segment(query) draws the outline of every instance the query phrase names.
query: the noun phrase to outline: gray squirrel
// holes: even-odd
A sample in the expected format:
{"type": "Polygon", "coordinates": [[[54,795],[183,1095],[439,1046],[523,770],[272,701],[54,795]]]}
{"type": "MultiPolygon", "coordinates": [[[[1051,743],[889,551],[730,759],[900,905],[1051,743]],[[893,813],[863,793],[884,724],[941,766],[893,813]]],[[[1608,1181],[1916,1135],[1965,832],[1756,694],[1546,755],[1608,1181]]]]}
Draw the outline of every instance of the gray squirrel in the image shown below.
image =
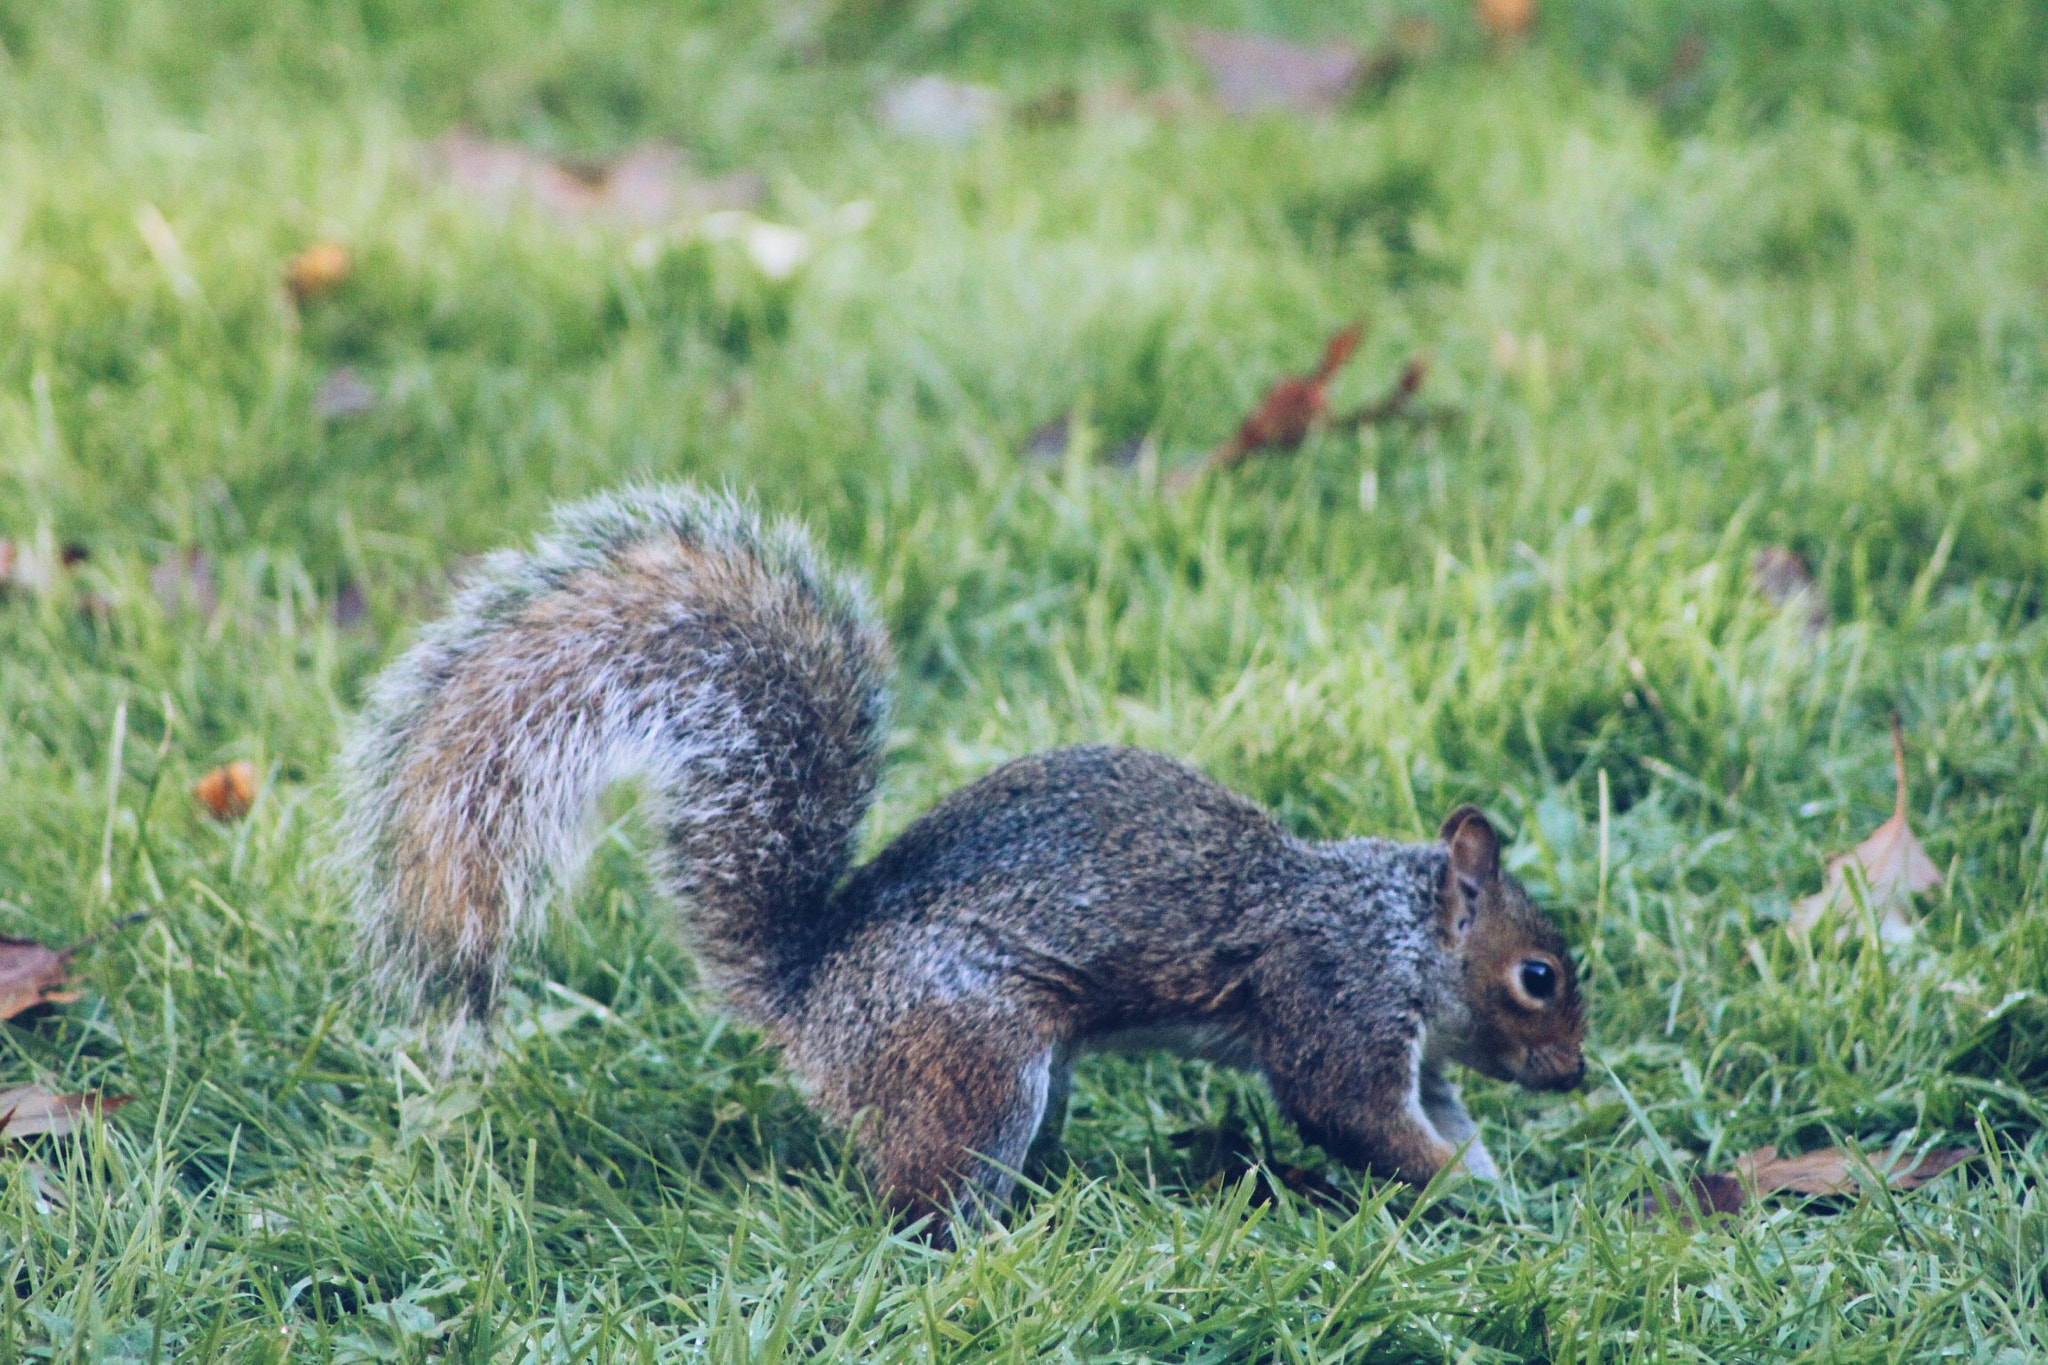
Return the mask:
{"type": "Polygon", "coordinates": [[[389,996],[475,1021],[489,1016],[515,946],[539,931],[551,891],[576,877],[599,793],[629,776],[643,781],[662,841],[655,865],[708,980],[734,1015],[766,1031],[816,1109],[851,1132],[881,1190],[905,1215],[972,1219],[1003,1206],[1040,1132],[1058,1133],[1074,1058],[1090,1049],[1165,1046],[1258,1070],[1301,1135],[1343,1162],[1424,1183],[1453,1162],[1479,1177],[1498,1173],[1444,1068],[1451,1061],[1537,1089],[1571,1089],[1582,1079],[1583,1005],[1563,937],[1500,864],[1497,832],[1476,807],[1460,806],[1431,843],[1299,840],[1259,807],[1171,757],[1094,744],[1013,760],[942,800],[861,867],[852,856],[877,781],[889,707],[891,649],[858,584],[822,565],[800,525],[769,524],[734,497],[675,487],[628,490],[565,507],[533,552],[491,555],[442,618],[376,680],[344,756],[341,864],[350,879],[365,959],[389,996]]]}

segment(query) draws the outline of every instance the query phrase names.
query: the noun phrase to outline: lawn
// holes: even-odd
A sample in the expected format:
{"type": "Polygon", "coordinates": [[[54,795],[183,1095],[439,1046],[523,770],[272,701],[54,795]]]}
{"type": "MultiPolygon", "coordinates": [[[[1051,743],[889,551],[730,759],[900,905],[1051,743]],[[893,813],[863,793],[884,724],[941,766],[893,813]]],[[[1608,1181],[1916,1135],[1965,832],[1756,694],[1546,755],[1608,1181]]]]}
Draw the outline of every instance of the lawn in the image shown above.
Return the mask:
{"type": "Polygon", "coordinates": [[[142,913],[77,956],[78,997],[0,1024],[0,1083],[136,1097],[100,1124],[0,1146],[0,1360],[221,1360],[2048,1360],[2048,112],[2048,15],[2025,0],[1550,0],[1526,41],[1490,38],[1462,2],[712,0],[0,0],[0,932],[65,946],[142,913]],[[366,686],[478,552],[529,538],[557,500],[638,478],[741,487],[869,581],[902,662],[889,771],[869,845],[1003,758],[1077,740],[1158,746],[1269,804],[1299,834],[1427,836],[1458,801],[1479,801],[1511,835],[1510,863],[1567,930],[1591,999],[1588,1085],[1564,1097],[1468,1086],[1504,1179],[1407,1190],[1324,1164],[1246,1075],[1162,1056],[1087,1062],[1059,1160],[999,1230],[950,1253],[892,1226],[838,1137],[811,1118],[760,1040],[719,1020],[641,866],[652,833],[618,792],[592,869],[516,979],[494,1066],[439,1074],[432,1040],[358,991],[332,847],[331,759],[366,686]],[[1655,1193],[1766,1145],[1887,1155],[1966,1145],[1979,1155],[1919,1190],[1761,1200],[1722,1220],[1655,1212],[1655,1193]],[[1210,102],[1186,23],[1393,54],[1335,113],[1231,117],[1210,102]],[[1330,395],[1337,411],[1377,401],[1415,357],[1429,362],[1413,419],[1319,430],[1299,449],[1167,488],[1350,321],[1368,330],[1330,395]],[[1896,943],[1855,893],[1808,935],[1786,927],[1827,866],[1893,812],[1892,714],[1903,724],[1909,819],[1940,874],[1896,943]],[[893,128],[877,98],[929,72],[999,90],[1004,110],[955,138],[893,128]],[[650,145],[686,156],[697,209],[636,217],[592,188],[607,159],[650,145]],[[191,788],[231,760],[258,776],[246,817],[212,820],[191,788]],[[288,263],[321,241],[347,247],[347,278],[286,289],[288,263]],[[1757,556],[1788,550],[1811,569],[1810,590],[1765,592],[1757,556]],[[481,187],[461,147],[528,167],[525,188],[481,187]]]}

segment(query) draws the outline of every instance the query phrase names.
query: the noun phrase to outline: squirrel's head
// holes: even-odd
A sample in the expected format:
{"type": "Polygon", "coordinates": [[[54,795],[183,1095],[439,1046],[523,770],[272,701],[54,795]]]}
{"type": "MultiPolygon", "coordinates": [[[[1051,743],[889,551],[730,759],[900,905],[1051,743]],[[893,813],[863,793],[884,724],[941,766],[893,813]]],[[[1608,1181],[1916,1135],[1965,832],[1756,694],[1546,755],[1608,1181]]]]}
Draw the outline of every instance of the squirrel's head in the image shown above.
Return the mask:
{"type": "Polygon", "coordinates": [[[1450,813],[1439,832],[1449,854],[1440,895],[1438,929],[1442,942],[1461,969],[1460,985],[1469,1017],[1469,1027],[1455,1059],[1486,1074],[1537,1089],[1572,1089],[1583,1077],[1584,1012],[1573,965],[1561,933],[1514,878],[1501,871],[1499,836],[1481,811],[1467,804],[1450,813]]]}

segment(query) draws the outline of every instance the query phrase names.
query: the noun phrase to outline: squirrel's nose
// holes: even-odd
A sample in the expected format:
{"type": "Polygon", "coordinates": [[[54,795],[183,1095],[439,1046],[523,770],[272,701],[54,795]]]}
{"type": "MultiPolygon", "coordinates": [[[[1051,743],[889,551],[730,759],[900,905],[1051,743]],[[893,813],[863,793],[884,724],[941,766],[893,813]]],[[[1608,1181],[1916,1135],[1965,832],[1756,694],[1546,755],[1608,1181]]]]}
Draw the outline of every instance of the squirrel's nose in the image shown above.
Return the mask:
{"type": "Polygon", "coordinates": [[[1582,1054],[1573,1056],[1571,1067],[1567,1070],[1561,1069],[1550,1070],[1548,1074],[1525,1083],[1534,1089],[1569,1091],[1579,1088],[1585,1077],[1585,1062],[1582,1054]]]}

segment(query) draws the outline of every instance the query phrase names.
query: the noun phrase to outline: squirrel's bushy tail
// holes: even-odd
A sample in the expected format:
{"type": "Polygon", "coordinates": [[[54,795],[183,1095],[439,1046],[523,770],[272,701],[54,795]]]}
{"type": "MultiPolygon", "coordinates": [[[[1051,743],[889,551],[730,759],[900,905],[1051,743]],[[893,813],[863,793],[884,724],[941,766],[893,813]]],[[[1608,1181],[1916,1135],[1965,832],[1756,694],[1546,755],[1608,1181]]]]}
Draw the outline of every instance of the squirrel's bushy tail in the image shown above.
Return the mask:
{"type": "Polygon", "coordinates": [[[823,567],[799,525],[766,525],[734,497],[668,488],[624,491],[564,508],[533,552],[493,554],[437,622],[377,680],[343,759],[344,837],[339,857],[352,884],[365,953],[389,992],[414,1006],[447,1001],[465,1016],[489,1009],[514,945],[539,929],[550,888],[571,879],[587,850],[595,799],[613,781],[638,776],[652,792],[652,819],[665,835],[659,870],[669,889],[687,903],[702,964],[741,1012],[770,1015],[778,987],[824,931],[829,892],[846,869],[875,783],[888,706],[889,647],[858,586],[823,567]]]}

